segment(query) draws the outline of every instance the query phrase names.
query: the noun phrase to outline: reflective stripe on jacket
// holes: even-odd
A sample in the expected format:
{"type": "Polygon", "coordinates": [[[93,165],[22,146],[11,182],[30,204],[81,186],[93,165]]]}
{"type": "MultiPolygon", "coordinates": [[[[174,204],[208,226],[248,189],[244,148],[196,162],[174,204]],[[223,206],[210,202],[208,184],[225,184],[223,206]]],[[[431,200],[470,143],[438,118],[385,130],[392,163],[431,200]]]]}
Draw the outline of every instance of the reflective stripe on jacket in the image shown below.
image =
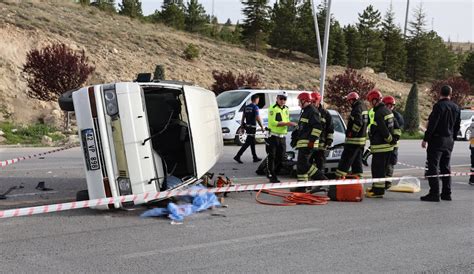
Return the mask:
{"type": "Polygon", "coordinates": [[[367,135],[367,126],[369,121],[368,112],[365,105],[362,101],[358,100],[353,103],[351,113],[350,115],[346,132],[346,139],[345,144],[354,144],[364,146],[366,141],[367,135]]]}
{"type": "Polygon", "coordinates": [[[318,147],[319,143],[319,138],[321,134],[322,130],[319,113],[317,109],[311,104],[304,108],[302,112],[298,123],[298,127],[296,135],[297,142],[296,143],[296,149],[301,148],[306,148],[310,142],[314,143],[314,147],[318,147]]]}

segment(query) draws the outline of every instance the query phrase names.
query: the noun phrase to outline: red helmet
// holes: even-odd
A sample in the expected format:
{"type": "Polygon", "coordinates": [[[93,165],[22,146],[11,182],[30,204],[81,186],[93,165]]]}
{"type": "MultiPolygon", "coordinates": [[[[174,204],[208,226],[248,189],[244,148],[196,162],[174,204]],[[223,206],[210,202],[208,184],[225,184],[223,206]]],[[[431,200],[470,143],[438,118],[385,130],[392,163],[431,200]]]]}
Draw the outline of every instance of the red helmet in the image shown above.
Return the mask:
{"type": "Polygon", "coordinates": [[[381,100],[382,99],[382,95],[380,91],[378,89],[374,89],[370,91],[367,95],[367,99],[369,102],[373,102],[371,101],[375,99],[381,100]]]}
{"type": "Polygon", "coordinates": [[[351,92],[344,98],[347,100],[358,100],[360,97],[358,93],[356,92],[351,92]]]}
{"type": "Polygon", "coordinates": [[[320,102],[321,100],[321,96],[319,92],[315,91],[311,93],[311,97],[313,102],[320,102]]]}
{"type": "Polygon", "coordinates": [[[309,93],[305,92],[301,93],[300,93],[297,98],[298,100],[306,102],[311,102],[312,100],[311,95],[309,93]]]}
{"type": "Polygon", "coordinates": [[[395,98],[391,96],[385,96],[382,100],[383,103],[387,105],[388,104],[395,105],[396,103],[395,98]]]}

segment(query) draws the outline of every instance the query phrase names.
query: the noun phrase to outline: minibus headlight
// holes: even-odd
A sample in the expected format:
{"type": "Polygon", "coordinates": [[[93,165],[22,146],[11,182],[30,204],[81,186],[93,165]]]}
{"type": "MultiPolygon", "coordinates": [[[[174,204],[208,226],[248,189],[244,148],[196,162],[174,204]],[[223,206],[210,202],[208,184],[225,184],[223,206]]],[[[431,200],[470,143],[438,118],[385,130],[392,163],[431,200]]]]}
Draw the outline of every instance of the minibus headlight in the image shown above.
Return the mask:
{"type": "Polygon", "coordinates": [[[131,185],[130,179],[121,177],[120,176],[117,180],[119,189],[121,195],[127,195],[132,194],[131,185]]]}
{"type": "Polygon", "coordinates": [[[231,111],[233,112],[229,112],[221,115],[220,117],[221,121],[226,120],[230,120],[234,118],[235,116],[235,111],[231,111]]]}
{"type": "Polygon", "coordinates": [[[115,86],[111,87],[113,88],[108,89],[104,89],[104,94],[106,109],[108,115],[110,116],[114,116],[118,114],[118,107],[117,98],[115,90],[115,86]]]}

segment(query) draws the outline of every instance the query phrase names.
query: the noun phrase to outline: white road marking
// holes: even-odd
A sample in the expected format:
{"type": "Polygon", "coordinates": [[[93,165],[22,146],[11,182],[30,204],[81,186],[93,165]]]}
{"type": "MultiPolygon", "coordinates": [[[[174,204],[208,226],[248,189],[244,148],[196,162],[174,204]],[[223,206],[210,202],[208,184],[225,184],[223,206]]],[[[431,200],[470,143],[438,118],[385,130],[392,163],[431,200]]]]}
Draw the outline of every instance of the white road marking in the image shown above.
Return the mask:
{"type": "Polygon", "coordinates": [[[309,228],[305,229],[289,231],[268,234],[264,234],[238,238],[219,241],[207,243],[187,245],[186,246],[171,248],[165,248],[142,252],[138,252],[122,255],[123,258],[130,259],[140,257],[152,256],[160,254],[164,254],[181,252],[185,251],[198,250],[220,246],[232,244],[236,244],[248,242],[253,242],[259,240],[263,240],[267,239],[285,237],[303,234],[308,234],[316,232],[319,232],[323,229],[315,228],[309,228]]]}

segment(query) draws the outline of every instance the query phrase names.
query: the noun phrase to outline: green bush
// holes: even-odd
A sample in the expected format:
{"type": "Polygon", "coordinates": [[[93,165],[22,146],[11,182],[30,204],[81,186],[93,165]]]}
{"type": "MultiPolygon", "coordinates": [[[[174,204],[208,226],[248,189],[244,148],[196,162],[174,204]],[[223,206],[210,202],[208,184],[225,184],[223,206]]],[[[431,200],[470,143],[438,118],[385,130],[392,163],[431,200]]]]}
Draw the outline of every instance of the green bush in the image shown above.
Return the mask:
{"type": "Polygon", "coordinates": [[[419,129],[419,115],[418,92],[418,88],[416,83],[414,83],[410,91],[407,99],[404,113],[405,127],[404,129],[412,134],[415,134],[419,129]]]}
{"type": "Polygon", "coordinates": [[[153,79],[156,80],[164,80],[165,78],[165,70],[163,65],[157,65],[155,68],[153,79]]]}
{"type": "Polygon", "coordinates": [[[184,53],[185,59],[190,60],[194,60],[198,58],[199,58],[200,52],[199,48],[193,44],[188,44],[188,45],[184,51],[184,53]]]}
{"type": "Polygon", "coordinates": [[[37,123],[32,125],[24,126],[17,125],[9,122],[5,122],[0,124],[0,130],[4,131],[4,136],[6,139],[6,144],[19,144],[17,143],[26,144],[30,144],[32,145],[41,144],[41,140],[44,135],[51,137],[53,141],[59,141],[64,139],[64,135],[56,133],[57,131],[55,128],[42,124],[37,123]]]}

